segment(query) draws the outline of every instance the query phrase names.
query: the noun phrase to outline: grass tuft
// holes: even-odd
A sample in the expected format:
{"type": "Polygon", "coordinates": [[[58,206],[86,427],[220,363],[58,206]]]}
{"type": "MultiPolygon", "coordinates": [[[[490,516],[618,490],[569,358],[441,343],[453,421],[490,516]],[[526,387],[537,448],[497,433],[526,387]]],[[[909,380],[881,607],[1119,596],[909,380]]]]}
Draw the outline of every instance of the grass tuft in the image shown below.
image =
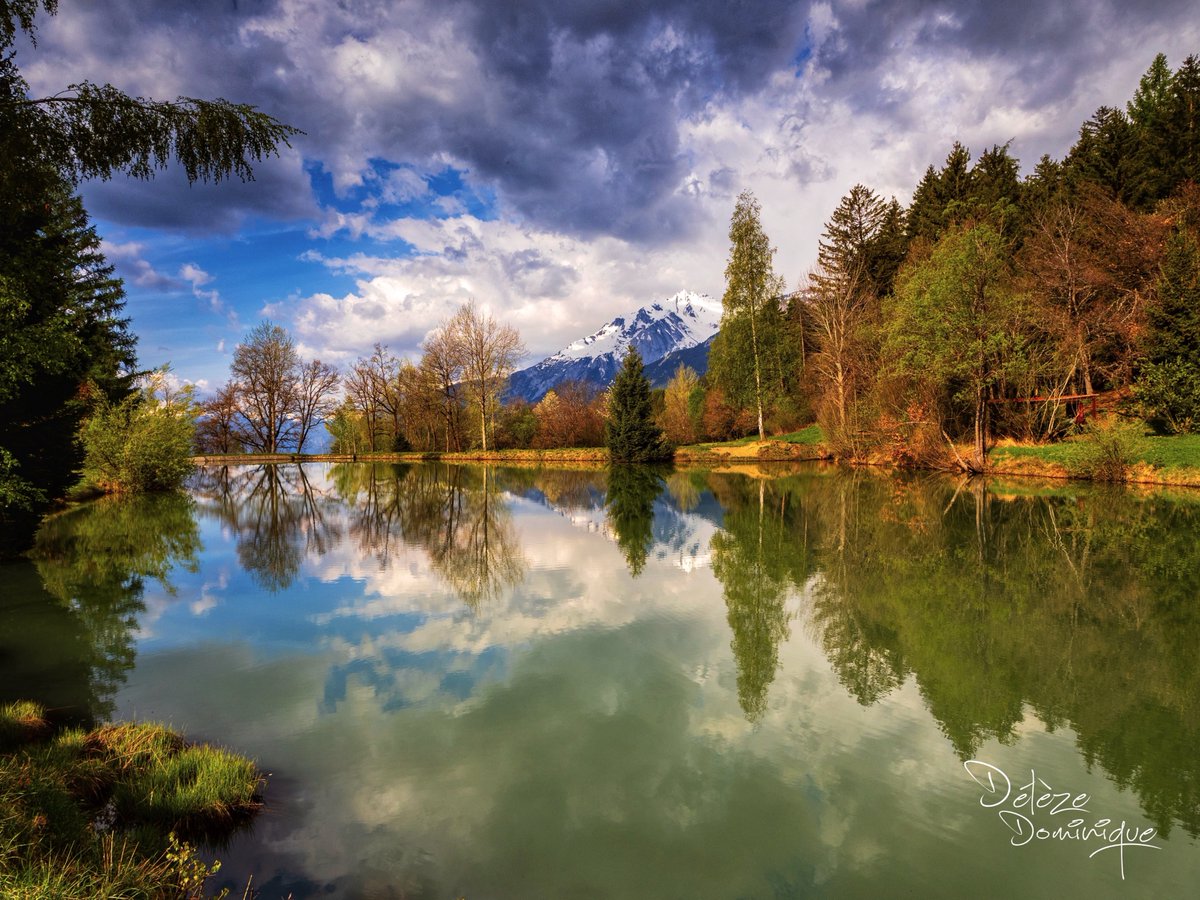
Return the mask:
{"type": "Polygon", "coordinates": [[[46,737],[51,730],[44,708],[38,704],[28,701],[18,701],[0,706],[0,752],[5,752],[46,737]]]}
{"type": "Polygon", "coordinates": [[[77,729],[51,734],[40,709],[32,704],[11,704],[0,709],[0,723],[12,749],[0,754],[0,897],[51,898],[200,897],[207,877],[216,869],[201,862],[191,841],[218,842],[259,811],[262,778],[251,761],[219,748],[187,744],[178,733],[158,724],[107,725],[87,733],[77,729]]]}

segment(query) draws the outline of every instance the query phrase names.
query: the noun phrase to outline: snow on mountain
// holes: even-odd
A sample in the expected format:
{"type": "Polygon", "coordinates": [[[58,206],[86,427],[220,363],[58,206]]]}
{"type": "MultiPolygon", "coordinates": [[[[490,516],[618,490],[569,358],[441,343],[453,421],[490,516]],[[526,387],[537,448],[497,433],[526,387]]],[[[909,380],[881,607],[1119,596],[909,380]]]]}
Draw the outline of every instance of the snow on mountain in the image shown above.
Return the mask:
{"type": "Polygon", "coordinates": [[[705,344],[718,332],[721,315],[721,302],[704,295],[683,290],[667,300],[653,302],[628,316],[618,316],[591,335],[576,341],[535,365],[513,374],[510,384],[510,395],[535,403],[550,389],[565,381],[580,380],[607,387],[618,370],[629,345],[637,349],[647,367],[667,356],[705,344]]]}

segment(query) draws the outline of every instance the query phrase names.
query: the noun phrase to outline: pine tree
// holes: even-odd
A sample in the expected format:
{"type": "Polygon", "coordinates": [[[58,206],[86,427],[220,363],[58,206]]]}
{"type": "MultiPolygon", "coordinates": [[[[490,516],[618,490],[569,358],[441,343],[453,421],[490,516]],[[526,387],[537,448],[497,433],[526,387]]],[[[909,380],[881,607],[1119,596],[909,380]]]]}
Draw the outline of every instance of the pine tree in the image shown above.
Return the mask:
{"type": "Polygon", "coordinates": [[[1200,246],[1193,235],[1181,228],[1170,239],[1158,286],[1157,301],[1149,307],[1144,360],[1137,382],[1138,394],[1152,421],[1171,432],[1200,432],[1200,246]]]}
{"type": "Polygon", "coordinates": [[[1145,336],[1146,358],[1147,362],[1162,362],[1172,358],[1185,358],[1200,368],[1200,246],[1194,236],[1184,229],[1178,229],[1169,240],[1157,292],[1157,299],[1147,310],[1148,328],[1145,336]]]}
{"type": "Polygon", "coordinates": [[[1169,129],[1167,139],[1167,157],[1171,162],[1170,176],[1172,187],[1188,180],[1200,182],[1200,58],[1191,54],[1174,74],[1167,118],[1169,129]]]}
{"type": "Polygon", "coordinates": [[[631,345],[625,355],[622,367],[610,387],[605,437],[611,461],[617,463],[639,463],[668,459],[672,453],[654,419],[650,396],[650,384],[644,373],[644,367],[639,353],[631,345]]]}
{"type": "Polygon", "coordinates": [[[1123,202],[1129,203],[1133,188],[1134,157],[1136,152],[1136,134],[1132,125],[1121,110],[1105,106],[1099,108],[1081,128],[1079,138],[1067,156],[1065,166],[1069,179],[1091,181],[1105,188],[1123,202]]]}
{"type": "Polygon", "coordinates": [[[134,363],[134,340],[122,315],[124,288],[99,250],[100,241],[78,197],[60,180],[35,203],[0,194],[0,556],[23,549],[31,539],[42,509],[69,488],[83,459],[74,437],[97,394],[115,403],[128,394],[134,363]]]}

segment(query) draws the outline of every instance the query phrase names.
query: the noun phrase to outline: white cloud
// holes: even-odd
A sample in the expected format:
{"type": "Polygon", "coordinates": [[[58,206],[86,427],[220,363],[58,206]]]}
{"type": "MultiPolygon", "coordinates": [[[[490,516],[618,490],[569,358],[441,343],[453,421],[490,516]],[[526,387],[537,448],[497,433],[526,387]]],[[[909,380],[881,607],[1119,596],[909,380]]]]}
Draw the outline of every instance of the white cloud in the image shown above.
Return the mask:
{"type": "Polygon", "coordinates": [[[214,276],[195,264],[190,262],[184,264],[179,271],[179,277],[189,283],[193,296],[207,305],[208,309],[214,313],[225,316],[231,326],[237,327],[238,323],[237,312],[228,306],[222,299],[219,291],[215,289],[208,289],[204,287],[214,281],[214,276]]]}
{"type": "Polygon", "coordinates": [[[146,246],[139,242],[118,242],[105,239],[102,243],[102,253],[116,264],[119,274],[128,281],[140,287],[155,290],[171,291],[180,289],[182,285],[176,280],[157,271],[145,257],[146,246]]]}

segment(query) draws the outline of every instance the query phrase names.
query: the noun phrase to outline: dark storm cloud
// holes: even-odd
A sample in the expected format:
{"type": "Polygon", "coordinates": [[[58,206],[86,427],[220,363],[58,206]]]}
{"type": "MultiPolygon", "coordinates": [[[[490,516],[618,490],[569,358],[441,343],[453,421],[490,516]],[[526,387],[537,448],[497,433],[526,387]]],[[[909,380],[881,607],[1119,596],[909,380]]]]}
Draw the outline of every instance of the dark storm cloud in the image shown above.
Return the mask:
{"type": "MultiPolygon", "coordinates": [[[[1194,4],[1188,0],[1141,2],[1078,0],[1055,4],[985,0],[950,4],[905,0],[833,6],[831,15],[812,15],[810,4],[778,0],[671,0],[654,4],[615,0],[412,0],[406,3],[233,0],[113,0],[102,7],[64,2],[58,21],[44,25],[41,46],[27,55],[50,60],[39,76],[106,79],[143,94],[221,96],[253,103],[307,132],[296,144],[305,158],[343,176],[372,157],[421,166],[449,158],[476,180],[493,183],[502,202],[526,222],[584,237],[607,233],[652,243],[685,235],[695,215],[694,200],[681,187],[691,165],[680,138],[681,122],[703,116],[708,102],[730,103],[774,89],[773,76],[793,77],[808,57],[829,75],[812,86],[818,100],[839,99],[857,110],[883,115],[902,133],[921,129],[921,114],[901,91],[884,87],[887,75],[913,57],[969,57],[987,80],[995,63],[1018,67],[1020,79],[996,80],[995,99],[1022,110],[1062,101],[1104,69],[1112,40],[1170,34],[1174,25],[1193,27],[1194,4]],[[812,24],[832,18],[837,23],[820,35],[812,24]],[[361,54],[361,71],[345,62],[361,54]]],[[[229,228],[246,211],[280,218],[312,215],[311,186],[299,165],[271,164],[257,185],[184,190],[176,177],[148,187],[113,183],[89,189],[96,211],[121,221],[200,229],[229,228]]],[[[827,168],[800,153],[788,169],[798,181],[826,177],[827,168]]],[[[732,187],[736,170],[722,170],[721,183],[732,187]]]]}
{"type": "Polygon", "coordinates": [[[270,159],[254,165],[254,180],[246,182],[234,179],[215,184],[199,182],[190,186],[178,166],[161,172],[149,182],[120,178],[105,182],[93,182],[84,186],[83,193],[88,208],[93,214],[120,225],[184,230],[193,233],[234,233],[248,217],[258,216],[285,221],[314,220],[321,212],[308,187],[306,177],[295,161],[270,159]]]}

